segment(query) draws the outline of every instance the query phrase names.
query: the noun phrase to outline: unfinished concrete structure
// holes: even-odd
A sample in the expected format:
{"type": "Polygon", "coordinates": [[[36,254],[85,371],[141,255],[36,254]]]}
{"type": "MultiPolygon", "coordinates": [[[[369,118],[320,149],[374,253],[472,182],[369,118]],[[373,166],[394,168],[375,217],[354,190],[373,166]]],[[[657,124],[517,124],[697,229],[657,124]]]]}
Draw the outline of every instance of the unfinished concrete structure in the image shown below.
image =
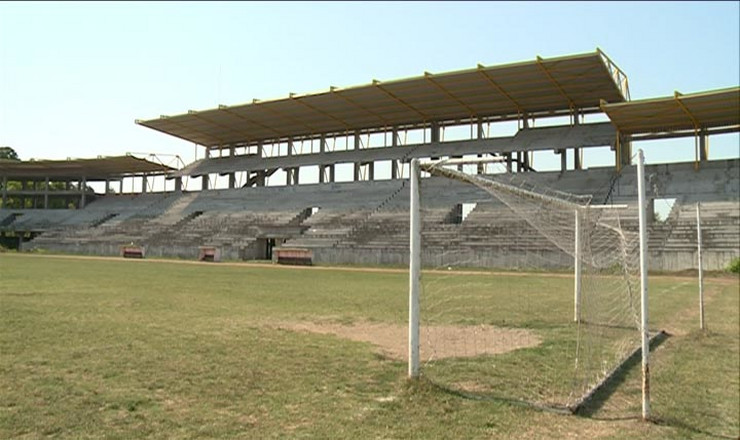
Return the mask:
{"type": "MultiPolygon", "coordinates": [[[[0,226],[8,231],[41,233],[25,246],[69,252],[116,255],[120,243],[136,242],[146,247],[148,256],[173,256],[196,259],[201,246],[217,246],[225,259],[268,259],[274,246],[311,249],[315,263],[399,264],[406,261],[408,233],[408,161],[412,158],[499,157],[509,173],[521,173],[550,187],[580,194],[592,194],[598,203],[635,203],[635,178],[631,163],[633,141],[689,136],[696,139],[696,162],[648,166],[652,196],[678,199],[668,221],[655,223],[651,237],[653,268],[678,269],[693,267],[691,237],[681,233],[681,207],[700,200],[714,217],[706,226],[706,267],[720,268],[740,252],[740,160],[710,161],[707,137],[740,128],[740,88],[631,102],[625,74],[600,50],[591,53],[439,74],[426,73],[419,77],[342,89],[331,87],[327,92],[199,111],[136,123],[202,145],[206,157],[177,170],[165,170],[168,179],[199,178],[199,191],[184,191],[181,184],[171,193],[105,196],[71,214],[55,210],[0,209],[0,226]],[[583,156],[592,147],[610,147],[614,153],[614,167],[583,169],[583,156]],[[561,157],[560,171],[536,172],[531,154],[550,150],[561,157]],[[284,186],[267,185],[278,171],[285,175],[284,186]],[[228,188],[216,189],[212,183],[221,176],[228,180],[228,188]],[[316,175],[318,182],[306,184],[306,174],[316,175]],[[351,178],[340,179],[343,168],[351,178]],[[86,215],[99,221],[82,221],[86,215]]],[[[493,217],[506,224],[488,198],[474,189],[430,177],[425,184],[439,195],[425,231],[425,247],[470,254],[481,265],[505,266],[496,251],[527,232],[518,224],[494,231],[482,227],[493,217]],[[460,217],[461,204],[477,204],[464,221],[460,217]]],[[[6,182],[14,177],[0,165],[0,175],[6,182]]],[[[533,235],[527,246],[536,247],[538,240],[533,235]]]]}

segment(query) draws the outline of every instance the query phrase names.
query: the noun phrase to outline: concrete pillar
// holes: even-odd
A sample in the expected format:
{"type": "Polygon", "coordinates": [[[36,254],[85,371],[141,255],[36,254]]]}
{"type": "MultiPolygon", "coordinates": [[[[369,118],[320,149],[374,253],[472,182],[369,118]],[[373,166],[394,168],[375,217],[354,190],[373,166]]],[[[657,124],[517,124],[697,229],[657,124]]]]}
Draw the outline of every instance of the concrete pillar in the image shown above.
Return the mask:
{"type": "Polygon", "coordinates": [[[287,168],[286,171],[286,185],[297,185],[298,183],[298,167],[293,167],[291,168],[287,168]]]}
{"type": "Polygon", "coordinates": [[[567,171],[567,149],[560,149],[556,151],[558,152],[556,153],[560,155],[561,169],[561,173],[563,173],[567,171]]]}
{"type": "Polygon", "coordinates": [[[621,141],[619,147],[620,148],[615,148],[615,163],[619,169],[631,165],[631,142],[625,141],[621,141]]]}
{"type": "MultiPolygon", "coordinates": [[[[392,158],[391,163],[391,179],[396,179],[400,176],[399,169],[399,161],[392,158]]],[[[395,127],[391,131],[392,137],[391,147],[398,147],[398,137],[397,128],[395,127]]]]}
{"type": "Polygon", "coordinates": [[[45,177],[44,196],[44,202],[43,207],[44,209],[48,209],[49,201],[49,187],[50,181],[49,177],[45,177]]]}
{"type": "Polygon", "coordinates": [[[335,182],[335,165],[333,164],[331,165],[329,165],[329,182],[335,182]]]}
{"type": "MultiPolygon", "coordinates": [[[[319,165],[319,183],[324,183],[326,179],[325,172],[326,174],[326,165],[321,164],[323,165],[319,165]]],[[[322,135],[319,140],[319,153],[324,155],[325,151],[325,137],[322,135]]]]}
{"type": "Polygon", "coordinates": [[[142,178],[142,194],[143,194],[147,193],[148,185],[148,177],[145,175],[143,175],[142,178]]]}
{"type": "MultiPolygon", "coordinates": [[[[477,122],[477,139],[480,140],[484,138],[483,127],[483,122],[479,119],[477,122]]],[[[477,174],[483,174],[483,164],[478,164],[476,170],[477,174]]],[[[478,154],[477,156],[479,159],[482,158],[482,154],[478,154]]]]}
{"type": "Polygon", "coordinates": [[[504,154],[506,163],[506,169],[508,173],[511,173],[512,171],[512,153],[510,152],[504,154]]]}
{"type": "Polygon", "coordinates": [[[8,181],[7,176],[3,176],[2,183],[2,208],[6,208],[7,202],[7,189],[8,181]]]}
{"type": "MultiPolygon", "coordinates": [[[[360,180],[360,176],[361,166],[360,162],[355,162],[354,165],[354,173],[353,179],[354,181],[358,181],[360,180]]],[[[361,142],[359,133],[355,131],[354,136],[354,150],[359,150],[360,148],[360,142],[361,142]]]]}
{"type": "Polygon", "coordinates": [[[86,205],[86,184],[87,182],[85,177],[83,177],[81,183],[80,182],[80,187],[81,195],[79,208],[84,208],[86,205]]]}
{"type": "Polygon", "coordinates": [[[288,140],[287,152],[287,156],[289,156],[289,157],[293,155],[293,140],[291,139],[288,140]]]}
{"type": "Polygon", "coordinates": [[[260,141],[257,146],[257,153],[258,157],[262,157],[264,156],[263,149],[263,145],[260,141]]]}
{"type": "MultiPolygon", "coordinates": [[[[580,153],[581,155],[581,148],[573,148],[574,164],[574,170],[582,170],[581,158],[580,153]]],[[[577,126],[581,124],[580,119],[580,115],[577,110],[574,115],[574,125],[577,126]]]]}
{"type": "Polygon", "coordinates": [[[231,172],[233,173],[229,173],[229,187],[230,189],[234,189],[236,186],[236,176],[235,172],[231,172]]]}
{"type": "Polygon", "coordinates": [[[530,164],[529,155],[527,151],[523,151],[522,153],[524,166],[523,165],[524,171],[528,171],[530,166],[530,164]]]}
{"type": "Polygon", "coordinates": [[[372,161],[367,164],[367,180],[371,180],[370,181],[374,180],[374,161],[373,163],[372,161]]]}
{"type": "Polygon", "coordinates": [[[435,143],[440,142],[440,127],[438,122],[434,121],[431,124],[431,138],[430,142],[435,143]]]}
{"type": "Polygon", "coordinates": [[[183,177],[179,176],[175,178],[175,192],[182,192],[182,178],[183,177]]]}
{"type": "Polygon", "coordinates": [[[295,185],[299,185],[299,175],[300,167],[294,167],[293,170],[293,184],[295,185]]]}
{"type": "MultiPolygon", "coordinates": [[[[202,176],[201,181],[202,179],[201,188],[203,190],[208,190],[209,188],[209,175],[207,174],[202,176]]],[[[209,159],[210,157],[210,149],[206,147],[205,152],[205,159],[209,159]]]]}
{"type": "Polygon", "coordinates": [[[702,131],[699,136],[699,159],[702,163],[708,160],[709,146],[709,141],[708,136],[705,131],[702,131]]]}
{"type": "Polygon", "coordinates": [[[517,151],[516,154],[516,170],[517,172],[521,172],[522,170],[522,162],[521,153],[523,152],[517,151]]]}
{"type": "Polygon", "coordinates": [[[105,194],[108,194],[110,191],[110,179],[106,179],[105,182],[105,194]]]}
{"type": "MultiPolygon", "coordinates": [[[[123,182],[123,178],[121,178],[121,180],[119,182],[119,194],[122,194],[124,187],[123,189],[124,184],[123,182]]],[[[67,189],[69,189],[68,187],[67,189]]]]}

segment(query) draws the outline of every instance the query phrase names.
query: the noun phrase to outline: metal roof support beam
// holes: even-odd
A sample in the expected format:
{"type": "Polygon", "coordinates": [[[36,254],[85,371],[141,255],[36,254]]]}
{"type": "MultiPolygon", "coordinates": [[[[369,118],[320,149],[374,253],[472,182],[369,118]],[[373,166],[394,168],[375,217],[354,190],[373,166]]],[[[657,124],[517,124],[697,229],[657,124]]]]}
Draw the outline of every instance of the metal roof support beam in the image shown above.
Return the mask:
{"type": "Polygon", "coordinates": [[[313,111],[322,115],[323,116],[333,120],[344,126],[347,130],[351,129],[350,125],[342,119],[330,113],[324,111],[314,106],[309,104],[298,98],[291,96],[294,101],[299,103],[305,107],[313,111]]]}
{"type": "Polygon", "coordinates": [[[700,137],[699,132],[700,128],[699,124],[696,118],[689,110],[681,100],[680,98],[682,95],[680,92],[676,91],[674,93],[674,99],[678,105],[682,110],[689,118],[694,128],[695,142],[695,168],[698,170],[701,156],[700,137]]]}
{"type": "Polygon", "coordinates": [[[568,101],[569,107],[572,111],[576,111],[576,106],[574,102],[567,94],[559,83],[555,79],[547,68],[543,63],[544,59],[539,56],[538,55],[536,59],[538,65],[548,78],[552,84],[556,87],[560,94],[568,101]]]}
{"type": "Polygon", "coordinates": [[[339,97],[345,101],[349,103],[355,107],[376,118],[383,123],[384,126],[389,124],[388,120],[378,113],[369,109],[364,106],[359,104],[355,101],[343,95],[341,91],[337,92],[335,87],[331,87],[330,90],[334,95],[339,97]]]}
{"type": "Polygon", "coordinates": [[[277,137],[281,136],[281,133],[272,127],[252,120],[241,115],[229,109],[228,106],[220,105],[217,109],[224,111],[229,114],[247,122],[261,127],[267,130],[273,132],[277,137]]]}
{"type": "Polygon", "coordinates": [[[381,85],[380,81],[373,80],[373,84],[380,90],[397,102],[401,104],[408,109],[414,112],[418,115],[425,121],[429,119],[427,115],[417,109],[385,88],[381,85]]]}
{"type": "Polygon", "coordinates": [[[485,66],[478,64],[478,70],[492,87],[495,89],[510,102],[511,102],[516,109],[518,114],[523,114],[524,110],[522,106],[508,93],[500,86],[493,79],[485,70],[485,66]]]}
{"type": "Polygon", "coordinates": [[[432,78],[432,74],[428,72],[425,72],[424,75],[427,80],[433,84],[444,93],[462,107],[465,108],[471,117],[476,113],[475,111],[442,85],[432,78]]]}
{"type": "Polygon", "coordinates": [[[266,103],[260,103],[260,106],[264,108],[268,111],[282,118],[288,119],[301,125],[306,129],[313,133],[319,132],[319,130],[304,122],[304,121],[294,117],[287,115],[284,113],[276,110],[266,103]]]}
{"type": "MultiPolygon", "coordinates": [[[[203,117],[199,112],[194,110],[191,110],[187,113],[194,116],[193,117],[201,121],[203,121],[213,125],[225,131],[229,131],[233,129],[233,127],[230,127],[208,118],[203,117]]],[[[244,142],[249,142],[250,140],[248,135],[241,130],[238,135],[243,136],[244,142]]],[[[219,145],[218,148],[223,148],[223,145],[219,145]]]]}

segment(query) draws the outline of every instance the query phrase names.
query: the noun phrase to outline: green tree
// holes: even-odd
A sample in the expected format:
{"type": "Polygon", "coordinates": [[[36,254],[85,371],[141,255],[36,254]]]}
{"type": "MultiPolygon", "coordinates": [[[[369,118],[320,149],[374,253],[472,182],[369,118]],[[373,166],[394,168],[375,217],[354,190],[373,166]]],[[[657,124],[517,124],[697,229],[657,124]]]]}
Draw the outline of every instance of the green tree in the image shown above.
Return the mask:
{"type": "Polygon", "coordinates": [[[19,161],[21,160],[16,151],[12,148],[7,146],[2,146],[4,147],[0,147],[0,159],[4,159],[8,160],[19,161]]]}

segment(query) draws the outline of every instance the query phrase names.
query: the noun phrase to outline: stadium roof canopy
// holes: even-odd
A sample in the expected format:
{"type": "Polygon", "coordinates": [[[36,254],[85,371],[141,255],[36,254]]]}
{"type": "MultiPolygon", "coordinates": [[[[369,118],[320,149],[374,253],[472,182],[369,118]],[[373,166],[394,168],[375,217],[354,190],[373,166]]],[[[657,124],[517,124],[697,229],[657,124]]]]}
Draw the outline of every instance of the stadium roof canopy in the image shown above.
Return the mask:
{"type": "Polygon", "coordinates": [[[148,174],[168,174],[177,170],[168,166],[127,155],[128,156],[107,157],[92,159],[52,160],[42,160],[22,161],[0,160],[0,175],[12,178],[43,179],[47,177],[51,179],[101,180],[148,174]]]}
{"type": "Polygon", "coordinates": [[[427,126],[432,122],[464,122],[479,119],[518,119],[525,113],[532,116],[570,114],[574,108],[584,112],[599,111],[599,101],[622,102],[629,98],[627,79],[623,72],[599,49],[591,53],[529,61],[489,67],[480,65],[476,68],[439,74],[426,73],[422,76],[385,82],[373,80],[372,84],[347,88],[331,88],[326,92],[302,95],[291,95],[286,98],[218,108],[149,120],[136,120],[138,124],[208,147],[279,142],[289,140],[348,134],[357,131],[365,133],[390,130],[393,126],[403,129],[427,126]]]}
{"type": "Polygon", "coordinates": [[[602,103],[602,108],[611,120],[614,126],[623,134],[649,134],[669,132],[686,132],[705,131],[709,133],[720,130],[729,131],[738,131],[740,127],[740,87],[730,88],[683,95],[676,91],[673,96],[618,103],[602,103]]]}

